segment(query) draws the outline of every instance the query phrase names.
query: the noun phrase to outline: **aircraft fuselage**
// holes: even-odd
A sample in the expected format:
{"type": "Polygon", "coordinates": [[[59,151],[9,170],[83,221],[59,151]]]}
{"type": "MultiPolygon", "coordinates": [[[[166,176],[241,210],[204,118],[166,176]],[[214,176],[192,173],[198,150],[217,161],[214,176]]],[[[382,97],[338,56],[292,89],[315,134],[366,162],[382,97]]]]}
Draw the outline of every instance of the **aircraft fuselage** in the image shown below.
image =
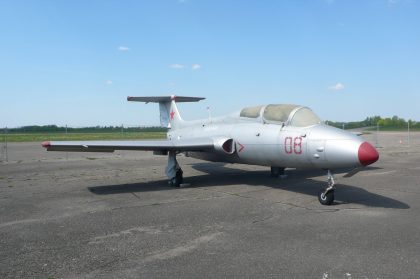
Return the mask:
{"type": "MultiPolygon", "coordinates": [[[[305,127],[284,126],[275,124],[268,124],[231,118],[230,121],[223,117],[223,121],[209,120],[186,122],[184,127],[168,132],[168,139],[174,141],[185,138],[199,138],[204,135],[215,138],[219,137],[233,140],[235,152],[229,152],[225,150],[206,152],[186,152],[187,156],[209,161],[225,162],[296,168],[315,168],[326,169],[353,168],[366,165],[369,158],[365,158],[359,153],[374,153],[373,147],[367,146],[361,137],[346,131],[322,124],[305,127]]],[[[375,158],[375,153],[370,155],[375,158]]]]}

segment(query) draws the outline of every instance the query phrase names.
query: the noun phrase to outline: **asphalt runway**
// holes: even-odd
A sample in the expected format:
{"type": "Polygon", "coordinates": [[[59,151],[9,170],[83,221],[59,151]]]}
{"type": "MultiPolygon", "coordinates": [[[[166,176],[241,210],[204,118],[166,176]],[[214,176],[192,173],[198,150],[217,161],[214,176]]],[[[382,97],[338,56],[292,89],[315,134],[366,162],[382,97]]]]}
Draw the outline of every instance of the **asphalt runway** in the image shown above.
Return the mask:
{"type": "Polygon", "coordinates": [[[45,152],[38,143],[8,144],[8,162],[0,162],[0,278],[260,278],[420,278],[420,133],[412,133],[409,147],[406,133],[379,133],[366,136],[369,141],[380,146],[380,161],[349,179],[337,174],[336,204],[322,207],[317,200],[317,192],[326,185],[326,175],[321,171],[287,170],[288,178],[270,179],[268,167],[214,164],[183,157],[179,159],[184,172],[185,181],[192,185],[179,189],[169,187],[164,174],[166,156],[154,156],[149,152],[118,152],[111,154],[45,152]]]}

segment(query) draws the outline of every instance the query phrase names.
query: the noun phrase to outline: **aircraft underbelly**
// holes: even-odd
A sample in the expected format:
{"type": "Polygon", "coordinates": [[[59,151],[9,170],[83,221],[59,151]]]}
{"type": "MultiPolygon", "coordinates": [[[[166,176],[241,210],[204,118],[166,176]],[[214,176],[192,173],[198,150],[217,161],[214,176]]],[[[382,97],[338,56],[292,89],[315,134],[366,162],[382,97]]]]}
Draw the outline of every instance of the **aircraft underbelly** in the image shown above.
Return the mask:
{"type": "Polygon", "coordinates": [[[224,154],[213,152],[186,152],[186,156],[206,161],[215,162],[236,163],[241,163],[241,162],[238,157],[239,156],[234,155],[224,154]]]}

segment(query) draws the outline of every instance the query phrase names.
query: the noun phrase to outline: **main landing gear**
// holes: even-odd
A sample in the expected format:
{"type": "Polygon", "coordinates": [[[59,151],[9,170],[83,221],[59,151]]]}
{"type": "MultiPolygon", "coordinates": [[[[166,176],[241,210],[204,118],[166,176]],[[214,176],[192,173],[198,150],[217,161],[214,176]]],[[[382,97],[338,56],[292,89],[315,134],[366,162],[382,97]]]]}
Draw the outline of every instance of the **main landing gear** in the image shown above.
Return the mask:
{"type": "Polygon", "coordinates": [[[169,151],[168,156],[168,163],[166,169],[166,174],[169,179],[168,183],[170,186],[179,187],[183,182],[183,172],[178,163],[176,159],[176,152],[174,151],[169,151]]]}
{"type": "Polygon", "coordinates": [[[285,168],[281,167],[273,167],[272,165],[271,170],[270,176],[274,178],[278,178],[279,176],[283,176],[284,174],[284,172],[285,168]]]}
{"type": "Polygon", "coordinates": [[[331,205],[334,201],[334,197],[335,183],[334,178],[329,169],[327,174],[328,178],[328,185],[326,189],[322,190],[318,193],[318,198],[319,202],[323,205],[331,205]]]}

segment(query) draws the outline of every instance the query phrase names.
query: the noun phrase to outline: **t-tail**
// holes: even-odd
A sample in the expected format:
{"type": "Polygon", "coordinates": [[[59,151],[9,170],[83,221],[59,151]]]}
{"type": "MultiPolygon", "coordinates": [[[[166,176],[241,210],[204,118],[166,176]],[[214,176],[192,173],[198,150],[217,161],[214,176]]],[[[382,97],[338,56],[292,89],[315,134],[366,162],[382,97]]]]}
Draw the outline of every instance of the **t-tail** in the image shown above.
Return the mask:
{"type": "Polygon", "coordinates": [[[177,96],[173,95],[171,96],[160,96],[138,97],[127,97],[127,101],[133,101],[149,103],[159,103],[160,115],[160,119],[161,127],[169,128],[173,129],[182,128],[184,121],[181,116],[177,107],[176,102],[197,102],[201,100],[206,99],[201,97],[195,97],[177,96]]]}

